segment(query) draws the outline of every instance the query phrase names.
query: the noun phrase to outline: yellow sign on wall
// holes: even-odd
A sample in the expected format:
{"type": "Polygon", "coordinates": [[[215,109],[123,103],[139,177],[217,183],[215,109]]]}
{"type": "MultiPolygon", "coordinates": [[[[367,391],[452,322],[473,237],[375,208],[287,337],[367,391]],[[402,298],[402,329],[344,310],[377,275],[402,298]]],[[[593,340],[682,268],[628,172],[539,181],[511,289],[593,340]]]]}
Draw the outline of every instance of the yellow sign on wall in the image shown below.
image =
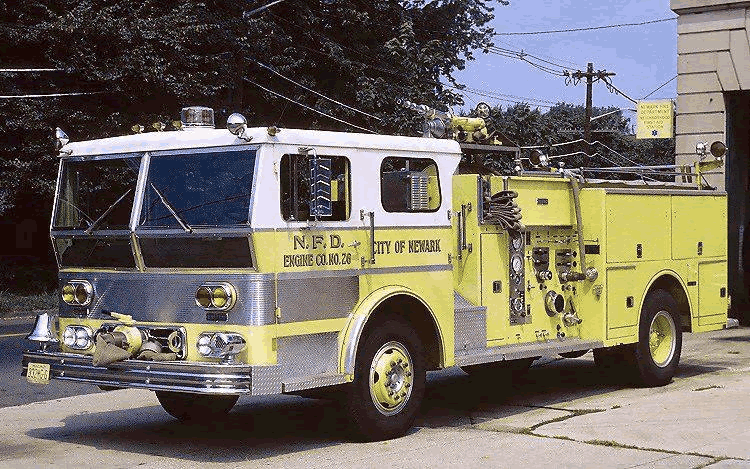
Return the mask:
{"type": "Polygon", "coordinates": [[[654,101],[639,101],[637,105],[637,126],[636,135],[637,139],[648,139],[671,138],[674,136],[674,106],[672,100],[656,100],[654,101]]]}

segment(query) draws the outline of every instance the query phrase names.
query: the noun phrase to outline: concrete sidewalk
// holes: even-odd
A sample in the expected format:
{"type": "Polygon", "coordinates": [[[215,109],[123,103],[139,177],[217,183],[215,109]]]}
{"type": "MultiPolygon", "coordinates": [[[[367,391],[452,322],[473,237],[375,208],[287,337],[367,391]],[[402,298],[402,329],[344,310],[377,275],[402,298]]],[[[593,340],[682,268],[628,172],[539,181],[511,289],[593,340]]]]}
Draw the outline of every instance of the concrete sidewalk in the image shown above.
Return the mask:
{"type": "Polygon", "coordinates": [[[437,467],[674,468],[723,468],[750,467],[750,329],[745,328],[685,337],[682,364],[674,383],[657,389],[629,388],[615,378],[600,375],[589,355],[580,359],[551,361],[536,366],[510,390],[495,384],[477,381],[454,369],[431,375],[424,409],[413,432],[397,440],[364,444],[348,442],[345,423],[334,403],[283,396],[271,398],[243,398],[227,420],[186,425],[178,423],[161,410],[152,392],[133,390],[114,391],[0,409],[0,467],[132,467],[155,468],[230,467],[303,467],[307,468],[395,466],[409,468],[437,467]]]}

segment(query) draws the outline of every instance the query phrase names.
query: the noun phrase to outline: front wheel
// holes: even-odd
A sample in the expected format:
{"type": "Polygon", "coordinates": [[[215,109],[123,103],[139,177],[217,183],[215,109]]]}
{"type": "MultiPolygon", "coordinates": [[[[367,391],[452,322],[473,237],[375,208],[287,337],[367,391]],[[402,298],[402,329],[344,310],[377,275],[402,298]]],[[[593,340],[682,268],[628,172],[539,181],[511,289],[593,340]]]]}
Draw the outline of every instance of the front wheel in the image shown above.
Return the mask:
{"type": "Polygon", "coordinates": [[[424,395],[426,376],[422,346],[417,335],[411,326],[399,320],[387,319],[368,330],[362,340],[357,354],[354,381],[346,399],[353,429],[362,440],[373,441],[389,439],[401,436],[412,426],[420,407],[424,395]]]}
{"type": "Polygon", "coordinates": [[[682,333],[678,305],[672,296],[663,290],[655,290],[649,294],[644,303],[639,324],[639,340],[634,351],[634,367],[640,383],[646,386],[661,386],[670,382],[675,374],[680,358],[682,342],[682,333]]]}
{"type": "Polygon", "coordinates": [[[197,418],[206,419],[214,416],[222,416],[228,413],[238,400],[239,395],[204,395],[187,393],[164,391],[155,391],[156,395],[163,409],[172,416],[182,421],[196,420],[197,418]]]}

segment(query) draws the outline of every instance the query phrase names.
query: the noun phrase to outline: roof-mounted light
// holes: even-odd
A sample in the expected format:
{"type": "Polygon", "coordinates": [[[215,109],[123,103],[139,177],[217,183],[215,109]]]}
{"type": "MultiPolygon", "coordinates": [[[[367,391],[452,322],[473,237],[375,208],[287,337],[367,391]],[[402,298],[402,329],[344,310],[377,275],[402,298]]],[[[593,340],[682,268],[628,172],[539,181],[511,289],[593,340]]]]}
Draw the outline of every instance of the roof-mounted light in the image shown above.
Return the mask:
{"type": "Polygon", "coordinates": [[[55,130],[55,148],[62,153],[68,154],[72,153],[69,151],[62,151],[62,148],[69,142],[69,138],[67,134],[61,129],[58,126],[55,130]]]}
{"type": "Polygon", "coordinates": [[[227,127],[228,131],[239,138],[249,142],[252,140],[252,137],[246,135],[247,127],[247,120],[242,114],[238,113],[233,113],[228,117],[227,122],[227,127]]]}
{"type": "Polygon", "coordinates": [[[186,107],[181,110],[181,117],[182,127],[186,130],[200,128],[214,128],[214,114],[213,109],[201,106],[192,106],[190,107],[186,107]]]}

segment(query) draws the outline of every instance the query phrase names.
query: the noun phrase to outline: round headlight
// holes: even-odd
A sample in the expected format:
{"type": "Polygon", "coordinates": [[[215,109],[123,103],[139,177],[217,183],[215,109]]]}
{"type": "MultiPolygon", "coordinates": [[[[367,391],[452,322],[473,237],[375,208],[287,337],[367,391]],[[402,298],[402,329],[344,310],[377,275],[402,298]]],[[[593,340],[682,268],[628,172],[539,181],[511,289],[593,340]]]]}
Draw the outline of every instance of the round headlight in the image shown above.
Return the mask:
{"type": "Polygon", "coordinates": [[[211,289],[205,286],[201,286],[196,293],[196,303],[200,306],[204,308],[211,307],[212,301],[211,296],[212,298],[212,294],[211,289]]]}
{"type": "Polygon", "coordinates": [[[223,308],[229,303],[230,299],[230,294],[223,286],[219,286],[213,289],[212,295],[213,305],[217,308],[223,308]]]}
{"type": "Polygon", "coordinates": [[[210,344],[211,337],[208,335],[201,335],[197,342],[197,348],[199,353],[203,356],[207,356],[211,355],[212,351],[210,344]]]}
{"type": "Polygon", "coordinates": [[[75,301],[75,288],[71,283],[66,283],[62,288],[61,295],[64,302],[68,304],[73,304],[75,301]]]}
{"type": "Polygon", "coordinates": [[[75,299],[78,304],[82,305],[86,305],[90,301],[91,297],[92,290],[90,285],[86,283],[78,283],[75,287],[75,299]]]}
{"type": "Polygon", "coordinates": [[[63,333],[63,344],[70,348],[78,350],[85,350],[90,348],[93,344],[93,333],[87,326],[67,326],[63,333]]]}
{"type": "Polygon", "coordinates": [[[76,333],[75,329],[74,329],[69,326],[64,330],[63,335],[63,342],[65,346],[71,347],[75,344],[76,340],[76,333]]]}

